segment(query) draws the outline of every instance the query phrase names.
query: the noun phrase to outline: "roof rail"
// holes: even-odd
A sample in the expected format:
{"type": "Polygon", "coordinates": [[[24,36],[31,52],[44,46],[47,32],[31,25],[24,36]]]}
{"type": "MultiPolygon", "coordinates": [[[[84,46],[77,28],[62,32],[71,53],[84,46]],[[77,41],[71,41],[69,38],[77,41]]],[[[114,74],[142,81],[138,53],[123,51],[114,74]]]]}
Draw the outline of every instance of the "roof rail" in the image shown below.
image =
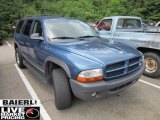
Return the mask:
{"type": "Polygon", "coordinates": [[[35,15],[25,16],[22,18],[32,17],[45,16],[52,16],[50,15],[42,14],[39,14],[35,15]]]}

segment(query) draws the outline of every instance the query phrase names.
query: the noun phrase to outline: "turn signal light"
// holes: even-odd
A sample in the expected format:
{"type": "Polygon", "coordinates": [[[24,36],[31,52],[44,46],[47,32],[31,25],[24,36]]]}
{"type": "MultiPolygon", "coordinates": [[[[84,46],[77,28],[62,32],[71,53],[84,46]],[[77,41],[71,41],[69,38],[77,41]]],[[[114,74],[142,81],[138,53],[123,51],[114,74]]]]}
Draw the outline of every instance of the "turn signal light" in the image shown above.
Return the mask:
{"type": "Polygon", "coordinates": [[[92,82],[99,81],[103,80],[103,76],[97,76],[99,77],[87,78],[77,77],[77,80],[81,82],[86,82],[84,83],[88,82],[92,82]]]}
{"type": "Polygon", "coordinates": [[[83,71],[77,76],[77,80],[81,82],[92,82],[99,81],[104,79],[103,76],[103,74],[102,69],[92,69],[94,70],[89,70],[83,71]]]}

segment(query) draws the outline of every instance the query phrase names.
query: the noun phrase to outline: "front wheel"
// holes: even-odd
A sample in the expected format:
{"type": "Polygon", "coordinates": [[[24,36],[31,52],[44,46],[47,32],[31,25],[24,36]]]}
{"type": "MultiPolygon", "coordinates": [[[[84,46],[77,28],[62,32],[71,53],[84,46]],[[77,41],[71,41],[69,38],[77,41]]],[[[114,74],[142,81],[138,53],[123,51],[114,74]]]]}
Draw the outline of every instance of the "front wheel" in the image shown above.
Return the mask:
{"type": "Polygon", "coordinates": [[[144,59],[146,66],[146,68],[144,74],[145,75],[149,77],[155,78],[160,77],[160,56],[159,56],[155,53],[149,52],[144,54],[144,59]]]}
{"type": "Polygon", "coordinates": [[[54,90],[55,102],[56,108],[60,110],[68,108],[72,105],[72,94],[71,89],[70,87],[68,78],[64,70],[60,68],[58,69],[54,69],[52,72],[53,86],[54,90]]]}

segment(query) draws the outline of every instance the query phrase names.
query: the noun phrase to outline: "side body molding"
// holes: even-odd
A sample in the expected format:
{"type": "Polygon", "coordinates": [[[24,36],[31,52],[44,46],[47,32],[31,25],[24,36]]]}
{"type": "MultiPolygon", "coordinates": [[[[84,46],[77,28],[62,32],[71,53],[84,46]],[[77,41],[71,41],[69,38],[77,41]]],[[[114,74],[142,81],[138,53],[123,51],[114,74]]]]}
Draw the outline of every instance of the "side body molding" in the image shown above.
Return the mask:
{"type": "Polygon", "coordinates": [[[52,62],[58,65],[64,69],[68,77],[71,78],[70,70],[69,69],[67,65],[62,61],[56,58],[50,56],[46,58],[45,63],[45,72],[47,68],[46,64],[47,66],[47,62],[52,62]]]}

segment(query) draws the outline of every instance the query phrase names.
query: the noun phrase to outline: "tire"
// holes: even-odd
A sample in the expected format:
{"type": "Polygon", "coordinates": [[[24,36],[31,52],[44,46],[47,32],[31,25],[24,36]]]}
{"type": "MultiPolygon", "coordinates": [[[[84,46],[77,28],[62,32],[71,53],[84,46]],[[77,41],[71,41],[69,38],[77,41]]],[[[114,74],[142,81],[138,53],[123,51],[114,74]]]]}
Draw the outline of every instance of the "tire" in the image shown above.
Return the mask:
{"type": "Polygon", "coordinates": [[[25,68],[25,65],[23,63],[23,57],[20,52],[18,48],[16,48],[15,51],[16,62],[19,68],[25,68]]]}
{"type": "Polygon", "coordinates": [[[0,46],[4,45],[3,44],[1,40],[0,41],[0,46]]]}
{"type": "Polygon", "coordinates": [[[60,110],[61,110],[71,107],[72,103],[72,94],[71,89],[70,87],[68,78],[64,70],[60,68],[58,69],[56,69],[52,70],[53,87],[54,88],[55,104],[57,109],[60,110]]]}
{"type": "Polygon", "coordinates": [[[144,58],[146,66],[146,68],[144,74],[146,76],[154,78],[160,77],[160,56],[158,56],[158,54],[150,52],[144,54],[144,58]]]}

